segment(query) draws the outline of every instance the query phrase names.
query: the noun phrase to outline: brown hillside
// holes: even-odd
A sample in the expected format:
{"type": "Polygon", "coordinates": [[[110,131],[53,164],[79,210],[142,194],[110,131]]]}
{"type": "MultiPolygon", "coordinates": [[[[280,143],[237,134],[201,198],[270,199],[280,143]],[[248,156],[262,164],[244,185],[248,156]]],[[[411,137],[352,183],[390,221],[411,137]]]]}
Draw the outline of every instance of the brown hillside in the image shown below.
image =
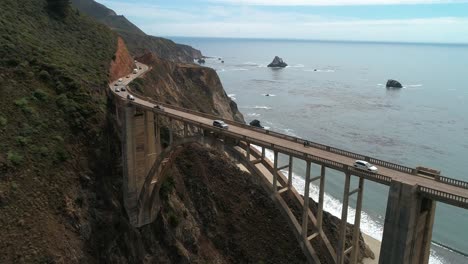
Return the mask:
{"type": "Polygon", "coordinates": [[[123,40],[121,37],[118,37],[118,41],[116,54],[115,54],[111,63],[110,72],[110,81],[114,81],[119,78],[123,76],[131,73],[135,66],[133,58],[131,57],[123,40]]]}
{"type": "Polygon", "coordinates": [[[152,70],[141,79],[136,81],[132,86],[133,90],[141,95],[147,96],[155,99],[159,101],[219,116],[226,119],[235,120],[240,122],[244,122],[242,114],[238,111],[237,104],[228,97],[217,74],[213,69],[192,64],[178,63],[163,60],[151,53],[147,54],[137,59],[153,68],[152,70]]]}

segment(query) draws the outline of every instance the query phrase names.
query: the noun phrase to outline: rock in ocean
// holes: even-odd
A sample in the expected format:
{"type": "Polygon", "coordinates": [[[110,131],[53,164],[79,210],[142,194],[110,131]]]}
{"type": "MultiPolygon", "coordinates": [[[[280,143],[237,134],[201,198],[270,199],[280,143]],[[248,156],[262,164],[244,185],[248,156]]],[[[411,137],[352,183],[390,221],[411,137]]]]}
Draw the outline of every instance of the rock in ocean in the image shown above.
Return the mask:
{"type": "Polygon", "coordinates": [[[391,79],[390,78],[387,82],[386,87],[389,88],[401,88],[403,87],[401,83],[395,80],[391,79]]]}
{"type": "Polygon", "coordinates": [[[276,55],[272,62],[267,66],[270,67],[279,67],[283,68],[287,66],[287,64],[282,60],[283,59],[277,56],[276,55]]]}

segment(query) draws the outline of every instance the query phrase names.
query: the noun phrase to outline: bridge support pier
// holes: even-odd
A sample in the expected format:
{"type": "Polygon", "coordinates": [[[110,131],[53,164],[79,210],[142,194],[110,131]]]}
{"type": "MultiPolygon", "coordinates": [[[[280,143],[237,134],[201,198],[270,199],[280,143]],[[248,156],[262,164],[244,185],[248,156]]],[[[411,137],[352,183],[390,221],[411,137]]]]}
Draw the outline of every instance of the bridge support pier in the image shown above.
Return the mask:
{"type": "Polygon", "coordinates": [[[432,228],[434,221],[435,209],[436,205],[435,201],[422,197],[418,193],[416,186],[412,186],[396,181],[392,181],[389,192],[384,226],[383,239],[381,246],[379,264],[383,264],[400,263],[404,264],[415,263],[428,263],[429,257],[429,252],[432,235],[432,228]]]}
{"type": "Polygon", "coordinates": [[[289,156],[289,160],[288,175],[288,189],[291,189],[292,187],[292,180],[293,174],[292,170],[293,166],[293,156],[289,156]]]}
{"type": "Polygon", "coordinates": [[[305,185],[304,194],[304,201],[302,217],[302,235],[304,240],[307,239],[308,235],[307,233],[308,229],[308,221],[309,201],[309,191],[311,179],[310,178],[311,163],[310,161],[306,161],[307,164],[306,169],[305,185]]]}
{"type": "Polygon", "coordinates": [[[277,187],[278,183],[278,151],[274,151],[274,160],[273,177],[273,184],[272,182],[273,188],[273,192],[276,193],[278,189],[277,187]]]}
{"type": "Polygon", "coordinates": [[[322,232],[323,214],[324,195],[325,181],[325,171],[326,167],[322,165],[321,168],[321,175],[319,191],[318,211],[317,216],[317,227],[319,232],[322,232]]]}
{"type": "Polygon", "coordinates": [[[341,220],[339,233],[337,249],[336,248],[337,259],[337,263],[339,264],[343,264],[345,260],[345,243],[346,229],[348,213],[349,193],[350,185],[350,181],[351,175],[347,171],[345,178],[345,184],[343,198],[343,202],[341,220]]]}

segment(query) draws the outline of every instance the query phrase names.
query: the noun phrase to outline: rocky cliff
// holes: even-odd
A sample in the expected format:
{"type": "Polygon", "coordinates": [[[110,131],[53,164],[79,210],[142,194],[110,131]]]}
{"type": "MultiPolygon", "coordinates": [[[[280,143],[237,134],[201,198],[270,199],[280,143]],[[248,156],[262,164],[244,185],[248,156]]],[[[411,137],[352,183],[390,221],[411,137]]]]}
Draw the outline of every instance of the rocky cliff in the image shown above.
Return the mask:
{"type": "Polygon", "coordinates": [[[109,81],[113,81],[132,72],[135,67],[134,61],[132,57],[131,57],[123,40],[119,36],[117,43],[117,50],[115,54],[112,59],[110,68],[109,73],[109,81]]]}
{"type": "Polygon", "coordinates": [[[237,110],[237,104],[229,98],[223,88],[220,80],[217,74],[213,69],[192,64],[174,63],[160,59],[149,52],[148,54],[137,59],[153,68],[152,70],[141,79],[136,81],[132,85],[133,90],[141,95],[150,97],[159,101],[219,116],[226,119],[235,120],[240,122],[244,122],[243,115],[237,110]]]}
{"type": "Polygon", "coordinates": [[[71,0],[73,6],[85,14],[90,16],[108,26],[119,34],[125,41],[132,55],[136,56],[140,56],[148,52],[153,52],[160,58],[176,62],[180,62],[193,63],[194,59],[201,58],[202,56],[201,52],[187,45],[178,44],[168,39],[148,35],[124,17],[125,16],[118,15],[112,10],[92,0],[71,0]]]}

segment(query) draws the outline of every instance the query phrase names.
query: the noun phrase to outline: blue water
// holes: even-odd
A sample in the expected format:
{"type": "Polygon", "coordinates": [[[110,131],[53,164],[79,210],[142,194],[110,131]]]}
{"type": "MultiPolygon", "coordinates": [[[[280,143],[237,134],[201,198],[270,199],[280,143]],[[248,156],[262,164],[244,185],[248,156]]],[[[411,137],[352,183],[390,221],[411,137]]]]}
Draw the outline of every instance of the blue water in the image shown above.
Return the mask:
{"type": "MultiPolygon", "coordinates": [[[[206,66],[216,69],[226,91],[237,103],[246,120],[258,119],[269,129],[410,166],[423,165],[441,170],[443,175],[468,181],[466,170],[468,154],[468,46],[416,44],[294,41],[289,40],[210,39],[202,38],[171,38],[178,42],[188,44],[199,49],[207,56],[222,57],[224,64],[215,58],[207,60],[206,66]],[[266,68],[276,54],[281,57],[291,66],[283,69],[266,68]],[[387,90],[384,85],[390,77],[399,80],[405,87],[400,90],[387,90]]],[[[468,211],[438,203],[433,236],[434,241],[468,254],[468,211]]],[[[388,188],[367,181],[365,188],[363,231],[381,240],[388,188]]],[[[343,191],[343,174],[329,170],[326,188],[328,196],[328,211],[339,213],[343,191]]],[[[434,245],[430,263],[468,263],[468,259],[456,253],[434,245]]],[[[305,167],[298,161],[294,169],[296,187],[300,187],[305,167]]],[[[313,167],[313,176],[319,169],[313,167]]]]}

